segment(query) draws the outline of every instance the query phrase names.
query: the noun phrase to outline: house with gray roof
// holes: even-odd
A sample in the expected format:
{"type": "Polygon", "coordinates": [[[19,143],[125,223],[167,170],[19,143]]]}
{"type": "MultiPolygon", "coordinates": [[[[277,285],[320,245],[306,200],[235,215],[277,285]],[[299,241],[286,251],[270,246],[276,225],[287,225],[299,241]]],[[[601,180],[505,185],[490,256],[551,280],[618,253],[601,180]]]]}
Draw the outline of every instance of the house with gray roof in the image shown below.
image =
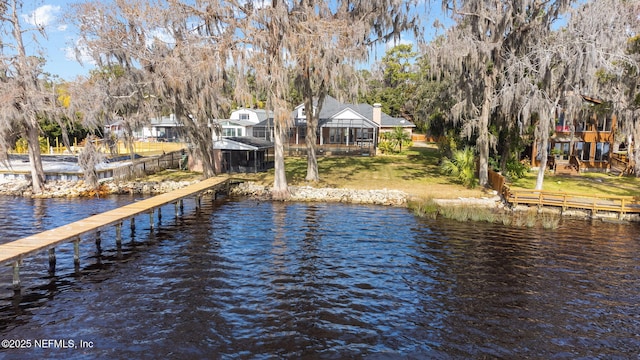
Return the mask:
{"type": "MultiPolygon", "coordinates": [[[[410,136],[415,127],[413,123],[403,118],[392,117],[382,112],[380,104],[345,104],[328,95],[324,100],[320,113],[317,134],[318,152],[326,154],[349,154],[360,155],[374,154],[381,133],[392,131],[397,127],[402,127],[410,136]]],[[[301,104],[292,111],[293,125],[289,132],[289,152],[306,152],[305,143],[307,122],[305,105],[301,104]]],[[[254,136],[271,139],[273,126],[273,119],[268,119],[254,126],[254,136]]]]}

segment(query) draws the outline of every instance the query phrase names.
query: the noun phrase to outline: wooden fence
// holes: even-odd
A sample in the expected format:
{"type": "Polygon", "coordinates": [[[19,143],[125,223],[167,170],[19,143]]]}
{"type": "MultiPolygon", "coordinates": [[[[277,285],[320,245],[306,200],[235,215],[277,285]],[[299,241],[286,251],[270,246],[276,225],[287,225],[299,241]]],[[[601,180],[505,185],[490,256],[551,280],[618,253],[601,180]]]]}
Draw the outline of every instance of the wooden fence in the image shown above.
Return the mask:
{"type": "Polygon", "coordinates": [[[570,208],[590,210],[594,216],[599,211],[607,211],[616,212],[622,215],[629,213],[640,213],[640,205],[635,197],[631,196],[599,195],[592,195],[574,194],[565,192],[522,189],[510,190],[505,199],[516,207],[519,204],[542,206],[551,206],[560,207],[564,211],[570,208]]]}
{"type": "Polygon", "coordinates": [[[531,205],[540,207],[545,206],[559,207],[564,211],[571,208],[576,209],[590,210],[592,215],[596,215],[600,211],[617,212],[621,218],[624,214],[635,213],[640,213],[640,203],[636,197],[632,196],[604,195],[587,195],[567,192],[523,189],[512,189],[507,185],[504,176],[496,172],[489,170],[489,182],[493,189],[499,192],[505,201],[509,203],[513,206],[521,205],[531,205]]]}
{"type": "Polygon", "coordinates": [[[118,180],[127,180],[140,177],[167,169],[176,169],[180,167],[181,161],[185,160],[181,151],[176,151],[165,154],[146,158],[134,159],[131,164],[120,166],[116,168],[98,171],[98,178],[112,178],[118,180]]]}

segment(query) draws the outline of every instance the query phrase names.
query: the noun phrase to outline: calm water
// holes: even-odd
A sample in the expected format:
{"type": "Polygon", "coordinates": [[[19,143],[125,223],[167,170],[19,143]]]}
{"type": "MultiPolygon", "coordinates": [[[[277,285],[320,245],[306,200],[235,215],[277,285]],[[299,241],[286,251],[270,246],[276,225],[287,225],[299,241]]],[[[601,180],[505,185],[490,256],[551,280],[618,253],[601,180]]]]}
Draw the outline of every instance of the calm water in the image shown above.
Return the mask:
{"type": "MultiPolygon", "coordinates": [[[[0,270],[0,339],[43,340],[58,340],[48,346],[73,345],[74,349],[57,348],[0,350],[0,358],[225,358],[230,359],[313,358],[383,358],[502,358],[571,359],[578,358],[637,359],[640,351],[640,238],[638,226],[566,221],[556,230],[515,228],[497,225],[416,219],[405,209],[337,204],[310,204],[207,200],[201,212],[196,212],[187,201],[184,218],[174,218],[173,206],[163,209],[163,219],[150,234],[147,216],[139,218],[133,234],[125,225],[123,246],[117,249],[111,232],[102,233],[102,251],[98,252],[91,238],[83,240],[81,269],[73,269],[72,246],[58,248],[58,269],[55,276],[48,276],[46,254],[25,261],[22,277],[24,288],[20,296],[12,296],[10,267],[0,270]]],[[[60,215],[69,220],[135,200],[115,198],[81,207],[69,200],[63,216],[57,201],[38,203],[14,199],[4,207],[23,214],[11,221],[1,220],[0,231],[14,235],[57,224],[60,215]]]]}

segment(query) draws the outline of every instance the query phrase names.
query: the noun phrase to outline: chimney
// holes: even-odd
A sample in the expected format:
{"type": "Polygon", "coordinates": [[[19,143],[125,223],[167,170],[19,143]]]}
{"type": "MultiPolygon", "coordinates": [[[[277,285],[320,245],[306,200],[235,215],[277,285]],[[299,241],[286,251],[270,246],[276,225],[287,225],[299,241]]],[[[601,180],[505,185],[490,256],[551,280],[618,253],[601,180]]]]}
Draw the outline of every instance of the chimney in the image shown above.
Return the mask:
{"type": "Polygon", "coordinates": [[[379,128],[381,125],[381,116],[382,112],[381,111],[381,106],[383,106],[379,103],[374,103],[373,108],[373,122],[377,124],[379,128]]]}

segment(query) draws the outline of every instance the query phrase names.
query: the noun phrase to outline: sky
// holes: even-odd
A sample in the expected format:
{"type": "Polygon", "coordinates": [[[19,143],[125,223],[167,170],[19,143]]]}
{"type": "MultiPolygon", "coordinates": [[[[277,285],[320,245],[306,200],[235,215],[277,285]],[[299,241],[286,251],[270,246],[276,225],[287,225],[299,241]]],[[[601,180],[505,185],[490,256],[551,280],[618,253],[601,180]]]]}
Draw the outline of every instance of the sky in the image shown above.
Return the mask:
{"type": "Polygon", "coordinates": [[[35,30],[25,33],[23,37],[29,55],[35,55],[38,48],[43,51],[46,59],[45,72],[58,76],[64,80],[72,80],[79,75],[86,76],[94,67],[89,63],[82,65],[76,60],[72,45],[78,40],[78,31],[70,24],[64,21],[64,17],[72,1],[60,0],[31,1],[26,0],[19,14],[22,24],[23,30],[32,29],[37,25],[44,27],[47,37],[43,37],[35,30]]]}
{"type": "MultiPolygon", "coordinates": [[[[34,29],[36,25],[44,27],[47,37],[43,37],[36,31],[31,31],[24,35],[25,44],[27,48],[28,54],[35,55],[38,47],[44,52],[46,60],[44,71],[56,76],[63,80],[70,81],[79,76],[87,76],[94,67],[87,57],[81,64],[76,58],[74,46],[79,37],[77,29],[70,23],[66,22],[64,17],[72,3],[77,2],[76,0],[25,0],[19,15],[22,22],[23,30],[34,29]],[[32,40],[35,36],[37,43],[32,40]]],[[[380,61],[387,49],[393,45],[392,43],[385,46],[378,46],[372,50],[371,62],[380,61]]],[[[436,16],[428,15],[425,8],[423,16],[423,24],[429,29],[436,16]]],[[[400,40],[401,43],[415,43],[412,34],[404,34],[400,40]]]]}

